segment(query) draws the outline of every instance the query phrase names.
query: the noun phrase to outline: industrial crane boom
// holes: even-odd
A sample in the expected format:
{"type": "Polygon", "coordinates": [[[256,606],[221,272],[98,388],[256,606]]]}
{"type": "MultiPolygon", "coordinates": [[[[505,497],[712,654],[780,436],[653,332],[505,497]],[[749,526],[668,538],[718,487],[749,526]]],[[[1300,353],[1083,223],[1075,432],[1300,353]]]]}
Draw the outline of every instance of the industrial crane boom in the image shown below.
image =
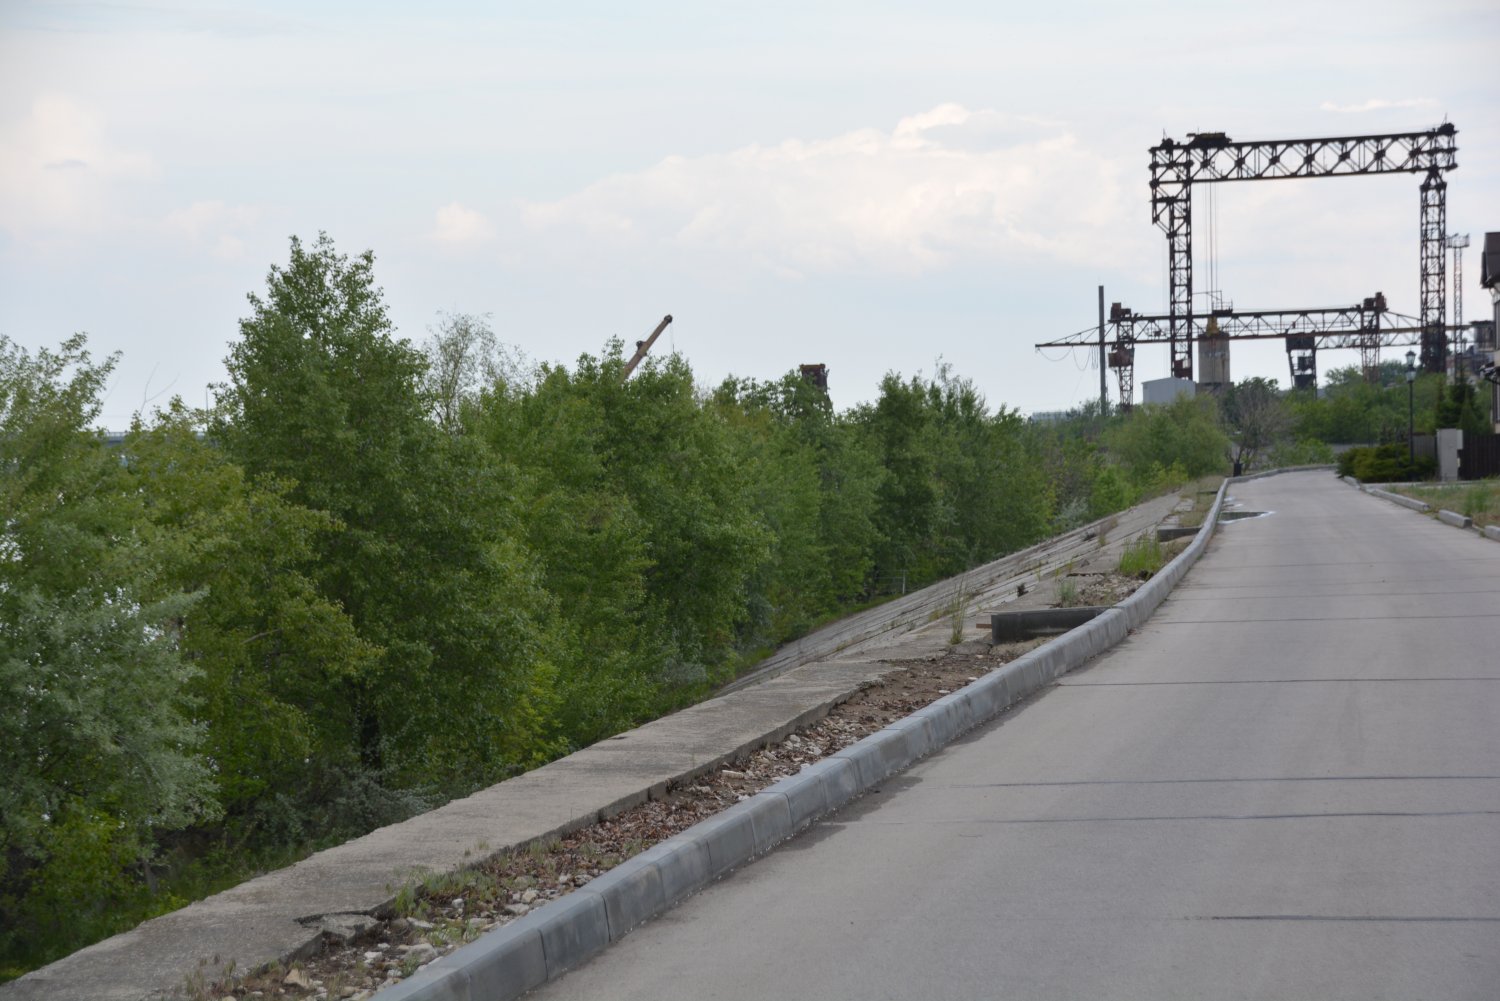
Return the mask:
{"type": "Polygon", "coordinates": [[[634,354],[625,365],[621,375],[621,382],[626,381],[640,363],[646,356],[652,346],[666,327],[673,321],[672,315],[668,314],[662,320],[648,338],[643,341],[636,342],[636,350],[634,354]]]}

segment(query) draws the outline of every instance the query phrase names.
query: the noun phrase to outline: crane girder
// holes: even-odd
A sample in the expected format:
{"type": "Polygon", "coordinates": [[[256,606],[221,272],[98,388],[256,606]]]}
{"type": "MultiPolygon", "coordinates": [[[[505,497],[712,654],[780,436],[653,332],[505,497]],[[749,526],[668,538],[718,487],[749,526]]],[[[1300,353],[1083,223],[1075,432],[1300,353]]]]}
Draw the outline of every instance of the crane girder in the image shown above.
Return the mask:
{"type": "Polygon", "coordinates": [[[1446,236],[1445,183],[1443,174],[1456,168],[1456,127],[1448,122],[1427,131],[1310,139],[1234,141],[1222,133],[1193,133],[1185,143],[1167,137],[1150,149],[1152,220],[1165,232],[1168,243],[1168,325],[1172,376],[1193,378],[1191,339],[1194,329],[1191,188],[1196,183],[1344,176],[1400,172],[1425,174],[1420,199],[1420,272],[1423,369],[1442,372],[1448,349],[1442,332],[1446,289],[1442,260],[1446,236]]]}

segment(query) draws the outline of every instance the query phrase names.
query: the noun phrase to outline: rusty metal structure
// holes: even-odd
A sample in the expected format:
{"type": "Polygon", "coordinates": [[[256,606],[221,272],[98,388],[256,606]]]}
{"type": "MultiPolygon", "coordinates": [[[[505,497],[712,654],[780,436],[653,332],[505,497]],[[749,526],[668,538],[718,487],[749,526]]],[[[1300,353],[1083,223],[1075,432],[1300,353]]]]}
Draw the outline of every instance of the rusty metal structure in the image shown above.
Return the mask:
{"type": "MultiPolygon", "coordinates": [[[[1366,377],[1374,376],[1380,349],[1421,343],[1425,327],[1415,318],[1389,311],[1384,293],[1378,293],[1348,306],[1263,310],[1220,309],[1194,316],[1188,328],[1179,322],[1175,328],[1177,340],[1187,343],[1221,340],[1285,340],[1292,385],[1302,388],[1315,384],[1317,351],[1333,349],[1359,349],[1366,377]]],[[[1139,343],[1174,343],[1174,317],[1170,314],[1139,314],[1115,302],[1110,309],[1107,325],[1111,347],[1108,364],[1117,374],[1121,402],[1128,404],[1134,393],[1134,350],[1139,343]]],[[[1094,345],[1092,328],[1036,347],[1086,347],[1094,345]]]]}
{"type": "MultiPolygon", "coordinates": [[[[1114,303],[1108,323],[1113,333],[1107,364],[1117,372],[1122,407],[1133,401],[1135,346],[1148,340],[1168,343],[1172,377],[1193,379],[1193,343],[1207,339],[1222,345],[1227,373],[1227,339],[1284,339],[1294,386],[1315,385],[1318,349],[1358,347],[1367,376],[1377,367],[1380,347],[1419,343],[1423,370],[1444,372],[1449,354],[1445,311],[1446,173],[1456,168],[1456,128],[1448,122],[1422,132],[1324,138],[1237,142],[1218,132],[1190,133],[1187,143],[1168,138],[1150,149],[1152,219],[1167,236],[1169,305],[1166,315],[1141,315],[1114,303]],[[1403,173],[1423,174],[1419,205],[1420,318],[1399,317],[1404,322],[1392,327],[1381,322],[1388,309],[1381,293],[1352,306],[1305,309],[1243,310],[1215,308],[1195,314],[1193,303],[1192,192],[1194,184],[1403,173]]],[[[1081,332],[1036,347],[1080,347],[1090,343],[1081,332]]]]}
{"type": "Polygon", "coordinates": [[[1456,168],[1456,128],[1449,122],[1423,132],[1313,139],[1234,141],[1222,133],[1191,133],[1186,144],[1167,137],[1150,150],[1152,220],[1165,231],[1168,242],[1169,324],[1172,376],[1193,378],[1192,344],[1186,333],[1193,327],[1192,234],[1192,189],[1195,184],[1408,172],[1425,174],[1420,190],[1420,276],[1423,368],[1443,372],[1446,358],[1445,314],[1446,184],[1442,174],[1456,168]]]}

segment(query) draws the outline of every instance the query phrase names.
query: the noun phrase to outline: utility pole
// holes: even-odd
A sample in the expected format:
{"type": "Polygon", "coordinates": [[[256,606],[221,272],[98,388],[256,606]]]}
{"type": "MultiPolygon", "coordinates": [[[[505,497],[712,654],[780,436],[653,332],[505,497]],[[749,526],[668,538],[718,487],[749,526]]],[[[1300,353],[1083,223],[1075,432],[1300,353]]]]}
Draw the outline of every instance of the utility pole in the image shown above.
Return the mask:
{"type": "Polygon", "coordinates": [[[1455,343],[1454,360],[1454,382],[1462,380],[1460,373],[1463,338],[1462,263],[1463,249],[1470,245],[1469,234],[1449,234],[1446,241],[1448,247],[1452,250],[1453,266],[1453,322],[1455,343]]]}
{"type": "Polygon", "coordinates": [[[1101,418],[1107,415],[1108,401],[1106,381],[1108,368],[1107,364],[1105,340],[1105,292],[1104,287],[1101,283],[1098,287],[1098,336],[1100,395],[1100,414],[1101,418]]]}

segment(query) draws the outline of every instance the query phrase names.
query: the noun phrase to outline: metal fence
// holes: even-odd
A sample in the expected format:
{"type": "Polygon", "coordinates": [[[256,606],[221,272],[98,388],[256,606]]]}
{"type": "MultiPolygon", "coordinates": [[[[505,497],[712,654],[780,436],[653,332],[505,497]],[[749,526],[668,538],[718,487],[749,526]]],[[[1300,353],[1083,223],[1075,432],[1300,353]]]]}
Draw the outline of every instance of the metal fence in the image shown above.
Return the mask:
{"type": "Polygon", "coordinates": [[[1461,480],[1476,480],[1500,476],[1500,434],[1466,434],[1460,453],[1459,475],[1461,480]]]}

